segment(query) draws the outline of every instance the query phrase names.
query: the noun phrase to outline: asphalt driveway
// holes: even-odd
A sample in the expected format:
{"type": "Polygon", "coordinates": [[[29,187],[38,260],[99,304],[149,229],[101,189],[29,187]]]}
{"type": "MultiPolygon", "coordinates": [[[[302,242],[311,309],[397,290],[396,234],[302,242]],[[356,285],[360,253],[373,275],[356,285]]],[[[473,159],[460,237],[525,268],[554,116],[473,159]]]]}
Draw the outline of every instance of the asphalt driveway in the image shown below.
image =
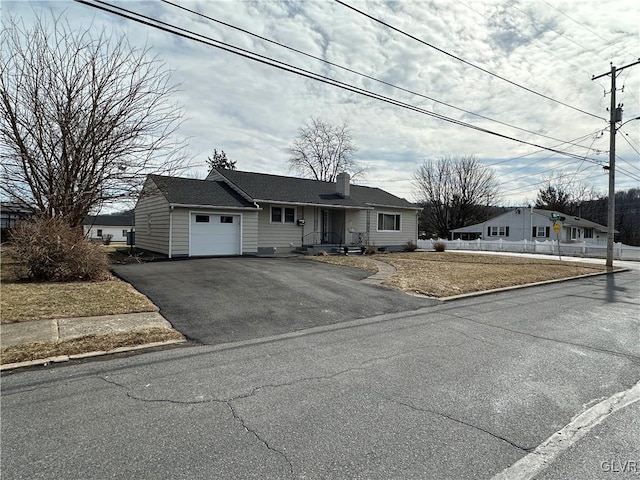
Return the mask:
{"type": "Polygon", "coordinates": [[[364,271],[352,268],[335,266],[298,258],[235,257],[180,260],[114,266],[115,273],[151,299],[160,309],[161,314],[178,330],[191,340],[206,344],[216,344],[264,337],[381,314],[413,310],[438,303],[436,300],[413,297],[398,291],[360,282],[370,274],[364,271]]]}

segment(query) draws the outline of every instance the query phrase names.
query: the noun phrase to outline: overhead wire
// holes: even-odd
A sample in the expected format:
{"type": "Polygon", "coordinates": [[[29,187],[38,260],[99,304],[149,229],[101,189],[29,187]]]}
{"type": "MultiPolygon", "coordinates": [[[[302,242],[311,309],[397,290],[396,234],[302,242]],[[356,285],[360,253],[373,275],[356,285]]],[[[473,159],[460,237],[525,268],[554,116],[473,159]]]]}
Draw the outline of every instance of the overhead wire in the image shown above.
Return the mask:
{"type": "MultiPolygon", "coordinates": [[[[545,0],[543,2],[564,16],[592,34],[593,35],[605,41],[607,46],[612,46],[617,42],[614,40],[606,39],[595,31],[577,20],[570,16],[566,13],[555,6],[551,4],[545,0]]],[[[621,50],[634,57],[635,55],[625,50],[621,50]]],[[[595,51],[591,50],[593,53],[597,53],[595,51]]]]}
{"type": "Polygon", "coordinates": [[[458,61],[501,80],[531,93],[589,116],[607,121],[602,117],[548,96],[488,70],[447,51],[425,41],[378,18],[340,0],[333,0],[337,3],[388,28],[409,38],[433,49],[458,61]]]}
{"type": "Polygon", "coordinates": [[[498,137],[550,151],[573,158],[581,159],[582,156],[533,143],[480,127],[408,104],[395,99],[318,74],[274,59],[191,31],[127,9],[101,0],[74,0],[77,2],[169,33],[229,52],[236,55],[294,74],[340,88],[344,90],[387,103],[448,122],[498,137]]]}
{"type": "MultiPolygon", "coordinates": [[[[232,29],[236,30],[261,40],[278,46],[315,60],[373,81],[390,87],[434,102],[459,111],[496,123],[533,135],[556,141],[561,141],[563,140],[536,132],[468,110],[456,106],[427,95],[397,85],[330,61],[276,41],[247,30],[178,4],[169,0],[160,0],[164,3],[232,29]]],[[[589,147],[564,141],[565,143],[584,148],[588,150],[589,147]]]]}
{"type": "MultiPolygon", "coordinates": [[[[540,42],[536,39],[532,42],[529,43],[549,55],[563,62],[576,69],[582,70],[583,72],[587,74],[590,80],[594,72],[589,72],[579,65],[576,65],[561,57],[555,54],[552,50],[548,48],[544,48],[539,45],[540,42]]],[[[461,4],[487,20],[491,20],[487,16],[481,13],[477,10],[468,4],[461,0],[456,0],[461,4]]],[[[602,87],[602,88],[606,90],[606,86],[597,79],[594,81],[602,87]]]]}

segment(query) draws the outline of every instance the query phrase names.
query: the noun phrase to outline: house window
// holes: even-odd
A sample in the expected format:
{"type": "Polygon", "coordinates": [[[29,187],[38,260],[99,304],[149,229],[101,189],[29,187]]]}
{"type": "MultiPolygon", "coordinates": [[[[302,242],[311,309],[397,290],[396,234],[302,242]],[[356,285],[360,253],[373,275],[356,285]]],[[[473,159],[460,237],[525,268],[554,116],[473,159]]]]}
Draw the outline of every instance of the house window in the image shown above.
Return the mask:
{"type": "Polygon", "coordinates": [[[536,226],[538,227],[534,227],[534,236],[537,237],[547,237],[547,227],[541,226],[536,226]]]}
{"type": "Polygon", "coordinates": [[[578,239],[579,237],[579,229],[575,227],[572,227],[571,230],[571,239],[574,240],[578,239]]]}
{"type": "Polygon", "coordinates": [[[585,228],[584,233],[584,238],[593,238],[593,228],[585,228]]]}
{"type": "Polygon", "coordinates": [[[280,223],[295,224],[295,208],[291,207],[277,207],[273,206],[275,207],[271,207],[271,223],[280,223]]]}
{"type": "Polygon", "coordinates": [[[285,208],[284,211],[284,223],[295,223],[295,212],[294,208],[285,208]]]}
{"type": "Polygon", "coordinates": [[[400,231],[401,220],[400,222],[401,214],[392,214],[378,213],[378,231],[400,231]]]}
{"type": "Polygon", "coordinates": [[[220,219],[220,223],[228,224],[232,224],[233,222],[233,216],[221,216],[220,219]]]}
{"type": "Polygon", "coordinates": [[[271,210],[271,222],[274,223],[282,223],[282,207],[272,207],[271,210]]]}
{"type": "Polygon", "coordinates": [[[210,220],[209,215],[196,215],[195,218],[195,222],[198,223],[209,223],[210,220]]]}
{"type": "Polygon", "coordinates": [[[127,232],[129,232],[125,229],[123,229],[122,232],[122,236],[125,237],[127,236],[127,232]]]}
{"type": "Polygon", "coordinates": [[[102,229],[97,229],[97,237],[101,237],[103,236],[102,229]]]}
{"type": "Polygon", "coordinates": [[[492,227],[488,227],[488,235],[491,236],[499,236],[504,237],[504,236],[508,237],[509,235],[509,227],[507,226],[494,226],[492,227]]]}

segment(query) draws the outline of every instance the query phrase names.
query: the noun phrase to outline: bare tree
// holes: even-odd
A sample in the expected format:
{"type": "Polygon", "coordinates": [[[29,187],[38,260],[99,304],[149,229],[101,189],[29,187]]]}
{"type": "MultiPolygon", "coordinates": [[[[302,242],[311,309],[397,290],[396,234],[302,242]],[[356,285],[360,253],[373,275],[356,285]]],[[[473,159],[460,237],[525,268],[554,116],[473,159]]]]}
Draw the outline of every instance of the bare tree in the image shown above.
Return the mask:
{"type": "Polygon", "coordinates": [[[288,149],[290,156],[288,162],[291,170],[303,176],[323,181],[334,181],[339,173],[348,172],[352,178],[363,177],[364,169],[353,159],[353,155],[356,150],[347,122],[339,126],[329,124],[317,118],[312,117],[309,122],[298,130],[298,134],[288,149]]]}
{"type": "Polygon", "coordinates": [[[236,161],[229,160],[226,154],[222,149],[219,153],[215,148],[213,154],[213,155],[207,158],[207,162],[209,166],[210,170],[215,168],[216,169],[221,169],[236,170],[236,161]]]}
{"type": "Polygon", "coordinates": [[[75,31],[58,16],[48,21],[37,17],[32,27],[26,28],[23,22],[11,18],[3,20],[2,43],[2,63],[0,69],[0,112],[2,116],[0,127],[1,193],[33,207],[39,214],[48,217],[65,217],[71,226],[79,225],[90,210],[97,210],[102,204],[137,196],[148,173],[172,173],[184,164],[184,144],[173,139],[182,117],[180,109],[169,100],[176,88],[169,83],[169,73],[158,59],[149,55],[148,49],[138,49],[127,44],[125,38],[116,39],[103,31],[96,34],[90,29],[75,31]]]}
{"type": "Polygon", "coordinates": [[[455,157],[447,156],[436,161],[428,160],[423,163],[414,174],[414,186],[417,191],[417,195],[424,208],[421,219],[423,223],[422,228],[443,238],[447,238],[450,230],[483,221],[499,198],[496,180],[492,171],[480,163],[475,155],[455,157]]]}
{"type": "Polygon", "coordinates": [[[558,211],[572,215],[579,214],[580,204],[599,198],[600,196],[594,186],[586,182],[574,180],[575,175],[571,178],[567,178],[567,174],[563,172],[557,172],[546,177],[544,185],[539,191],[535,203],[535,207],[558,211]]]}

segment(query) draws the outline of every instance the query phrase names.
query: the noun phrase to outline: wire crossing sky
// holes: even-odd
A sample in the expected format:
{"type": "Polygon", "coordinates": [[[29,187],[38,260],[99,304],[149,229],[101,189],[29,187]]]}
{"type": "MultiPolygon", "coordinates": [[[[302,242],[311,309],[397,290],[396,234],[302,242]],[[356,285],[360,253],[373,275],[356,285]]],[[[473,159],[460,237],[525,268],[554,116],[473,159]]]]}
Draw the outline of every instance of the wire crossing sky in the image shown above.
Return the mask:
{"type": "MultiPolygon", "coordinates": [[[[640,7],[634,1],[520,1],[486,0],[470,2],[413,1],[409,2],[355,1],[243,2],[193,1],[183,2],[109,1],[85,0],[97,6],[130,10],[148,21],[181,32],[178,36],[76,2],[62,0],[45,2],[2,1],[3,19],[8,15],[32,23],[35,13],[47,17],[62,15],[71,25],[125,36],[132,45],[148,46],[165,61],[181,91],[175,99],[187,112],[181,134],[189,138],[193,167],[189,175],[202,179],[206,174],[206,159],[214,149],[223,150],[243,170],[289,175],[286,149],[298,130],[312,115],[333,123],[349,122],[358,151],[355,157],[369,168],[364,185],[378,186],[413,201],[412,174],[425,159],[474,154],[494,170],[501,184],[504,205],[532,202],[546,175],[563,172],[571,182],[587,181],[604,193],[607,179],[603,166],[608,163],[608,98],[603,90],[607,82],[592,82],[590,76],[640,58],[640,7]]],[[[640,187],[640,121],[627,123],[617,135],[617,189],[640,187]]],[[[624,107],[624,121],[640,114],[640,69],[629,68],[617,82],[625,88],[616,95],[624,107]]]]}

